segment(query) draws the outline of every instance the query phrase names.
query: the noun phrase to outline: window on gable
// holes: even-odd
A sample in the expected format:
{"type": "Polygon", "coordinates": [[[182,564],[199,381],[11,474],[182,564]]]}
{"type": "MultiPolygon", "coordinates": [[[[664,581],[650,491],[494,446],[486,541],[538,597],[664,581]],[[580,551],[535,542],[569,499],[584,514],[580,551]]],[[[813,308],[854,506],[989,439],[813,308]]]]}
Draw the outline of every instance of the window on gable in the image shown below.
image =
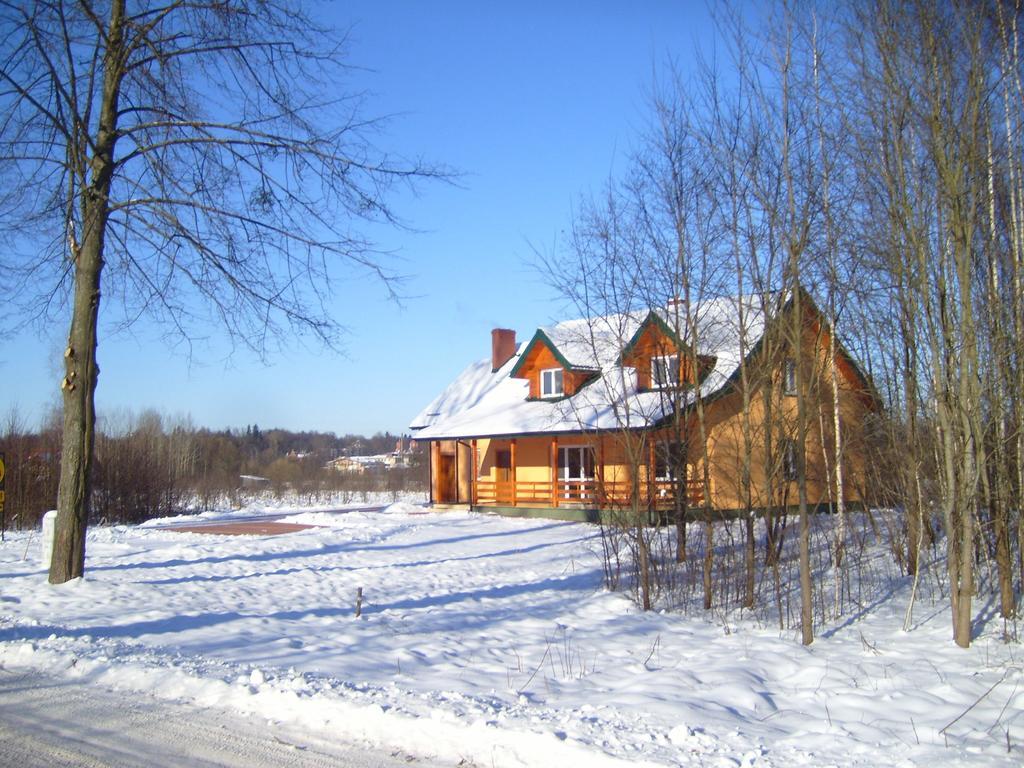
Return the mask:
{"type": "Polygon", "coordinates": [[[562,395],[564,391],[563,386],[563,370],[560,368],[545,369],[540,372],[541,392],[541,397],[557,397],[562,395]]]}
{"type": "Polygon", "coordinates": [[[787,358],[784,363],[783,372],[783,390],[785,395],[790,396],[797,394],[797,370],[796,361],[791,358],[787,358]]]}
{"type": "Polygon", "coordinates": [[[679,384],[679,362],[678,355],[668,355],[664,356],[655,356],[651,358],[651,376],[653,388],[664,388],[677,387],[679,384]]]}

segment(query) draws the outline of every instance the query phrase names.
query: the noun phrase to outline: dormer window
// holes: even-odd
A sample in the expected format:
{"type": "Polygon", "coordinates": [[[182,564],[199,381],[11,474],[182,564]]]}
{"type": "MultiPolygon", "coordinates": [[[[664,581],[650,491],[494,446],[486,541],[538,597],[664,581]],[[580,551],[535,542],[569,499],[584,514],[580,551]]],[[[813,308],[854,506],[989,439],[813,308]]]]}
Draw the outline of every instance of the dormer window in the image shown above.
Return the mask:
{"type": "Polygon", "coordinates": [[[651,378],[653,388],[661,389],[678,387],[679,383],[679,362],[678,355],[667,355],[663,356],[655,356],[651,358],[651,378]]]}
{"type": "Polygon", "coordinates": [[[559,368],[545,369],[540,371],[541,397],[546,398],[560,397],[564,394],[563,381],[563,369],[559,368]]]}

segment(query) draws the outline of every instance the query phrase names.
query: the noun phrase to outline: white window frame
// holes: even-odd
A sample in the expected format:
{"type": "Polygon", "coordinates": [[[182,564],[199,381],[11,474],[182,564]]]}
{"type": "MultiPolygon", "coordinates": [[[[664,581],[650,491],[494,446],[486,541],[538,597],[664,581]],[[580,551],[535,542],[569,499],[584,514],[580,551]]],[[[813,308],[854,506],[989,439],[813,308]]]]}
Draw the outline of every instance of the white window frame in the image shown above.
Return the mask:
{"type": "Polygon", "coordinates": [[[651,384],[653,389],[665,389],[679,387],[680,362],[678,353],[669,355],[651,356],[651,384]]]}
{"type": "Polygon", "coordinates": [[[787,396],[795,396],[797,393],[797,361],[793,358],[786,358],[783,365],[783,393],[787,396]]]}
{"type": "Polygon", "coordinates": [[[582,484],[594,481],[596,477],[596,457],[592,446],[586,445],[566,445],[559,446],[558,459],[558,482],[563,489],[562,494],[563,499],[578,498],[582,500],[589,498],[589,493],[582,484]],[[570,454],[575,454],[579,464],[579,475],[570,475],[570,454]],[[573,484],[580,484],[573,495],[573,484]],[[588,474],[588,460],[590,465],[588,474]]]}
{"type": "Polygon", "coordinates": [[[559,459],[558,471],[559,479],[563,481],[591,481],[595,479],[596,473],[596,465],[593,447],[588,445],[564,445],[559,447],[559,459]],[[579,474],[574,476],[569,473],[571,463],[569,456],[573,453],[577,454],[579,466],[579,474]],[[591,464],[589,474],[587,464],[591,464]]]}
{"type": "Polygon", "coordinates": [[[543,398],[552,398],[564,396],[564,372],[562,368],[551,368],[540,370],[540,396],[543,398]]]}

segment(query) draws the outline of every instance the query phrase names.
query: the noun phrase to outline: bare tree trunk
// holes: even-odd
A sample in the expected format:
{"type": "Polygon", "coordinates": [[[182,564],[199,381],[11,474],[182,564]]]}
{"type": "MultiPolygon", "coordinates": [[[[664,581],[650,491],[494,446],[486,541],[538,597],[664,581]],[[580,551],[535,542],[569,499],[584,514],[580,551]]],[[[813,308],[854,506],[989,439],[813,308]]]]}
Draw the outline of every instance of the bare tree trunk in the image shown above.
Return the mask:
{"type": "Polygon", "coordinates": [[[814,638],[813,625],[813,585],[810,566],[810,521],[808,503],[806,463],[806,447],[808,432],[806,408],[805,380],[801,354],[804,330],[803,313],[803,305],[799,283],[795,282],[793,305],[793,332],[795,339],[797,415],[797,483],[799,514],[799,558],[801,605],[801,638],[804,645],[812,644],[814,638]]]}
{"type": "MultiPolygon", "coordinates": [[[[906,410],[907,429],[905,451],[900,453],[903,458],[903,495],[907,508],[907,573],[916,577],[919,573],[921,544],[924,538],[925,523],[924,519],[924,499],[921,493],[920,437],[918,423],[918,373],[916,353],[913,348],[913,335],[904,330],[901,340],[903,350],[904,406],[906,410]]],[[[912,295],[904,294],[908,305],[914,302],[912,295]]]]}
{"type": "MultiPolygon", "coordinates": [[[[906,632],[911,631],[913,611],[917,596],[921,573],[918,567],[912,573],[913,583],[910,597],[905,614],[903,629],[906,632]]],[[[920,550],[924,529],[919,525],[916,530],[917,539],[908,542],[908,548],[917,554],[920,550]]],[[[921,494],[920,487],[920,475],[918,471],[915,475],[916,494],[919,499],[921,494]]]]}
{"type": "Polygon", "coordinates": [[[68,232],[75,269],[75,279],[71,325],[65,357],[65,377],[62,383],[64,410],[63,442],[57,516],[49,582],[57,584],[82,576],[84,570],[86,528],[89,515],[96,419],[94,398],[99,372],[96,358],[100,296],[100,278],[103,267],[103,250],[109,212],[109,195],[113,175],[120,87],[123,74],[121,57],[123,42],[124,0],[113,0],[103,70],[103,86],[97,142],[88,167],[89,179],[80,178],[83,232],[79,244],[72,227],[68,232]]]}
{"type": "Polygon", "coordinates": [[[676,475],[676,485],[674,497],[674,510],[676,533],[676,547],[675,558],[677,563],[687,562],[687,522],[689,503],[688,493],[689,477],[687,460],[684,458],[678,465],[676,475]]]}
{"type": "Polygon", "coordinates": [[[704,610],[710,610],[713,604],[713,586],[714,544],[714,527],[710,511],[706,509],[704,526],[705,532],[705,552],[702,570],[703,604],[704,610]]]}
{"type": "MultiPolygon", "coordinates": [[[[756,566],[755,517],[753,501],[752,472],[753,438],[752,434],[750,385],[746,362],[747,347],[744,310],[740,308],[739,313],[741,355],[740,372],[740,383],[742,395],[742,429],[743,435],[741,476],[740,481],[744,520],[744,591],[742,605],[748,609],[753,608],[755,601],[756,577],[756,566]]],[[[740,290],[737,304],[742,307],[744,298],[740,290]]]]}
{"type": "Polygon", "coordinates": [[[793,18],[786,20],[785,38],[780,56],[781,135],[780,174],[785,196],[785,220],[787,224],[783,229],[786,251],[783,285],[789,288],[792,317],[789,332],[789,351],[795,361],[795,374],[797,415],[796,434],[797,483],[799,518],[799,557],[802,643],[807,646],[813,642],[813,585],[810,568],[810,524],[808,506],[806,467],[808,426],[805,388],[807,384],[803,365],[804,329],[803,289],[800,280],[802,261],[805,255],[811,213],[804,205],[798,206],[797,197],[799,193],[807,194],[807,189],[797,189],[798,180],[806,183],[807,179],[795,175],[796,170],[807,172],[806,161],[799,167],[795,167],[799,162],[793,153],[791,99],[794,94],[791,71],[793,50],[792,29],[793,18]]]}
{"type": "MultiPolygon", "coordinates": [[[[1020,50],[1020,3],[1013,11],[1001,4],[996,5],[996,16],[1000,41],[1001,89],[1004,153],[1004,177],[1008,201],[1005,205],[1004,224],[1008,245],[1005,260],[1011,299],[1007,301],[1004,331],[1004,357],[1001,361],[1009,405],[1005,416],[1016,428],[1016,441],[1008,434],[1003,435],[1005,453],[1009,454],[1004,468],[1007,488],[1004,501],[1007,507],[1016,511],[1017,523],[1015,532],[1010,520],[1006,521],[1008,550],[1011,532],[1016,538],[1018,557],[1017,567],[1019,588],[1024,590],[1024,467],[1024,279],[1024,169],[1020,160],[1024,150],[1022,110],[1024,103],[1024,84],[1021,77],[1022,65],[1020,50]]],[[[1013,563],[1008,561],[1009,593],[1013,593],[1013,563]]],[[[1018,613],[1015,602],[1011,610],[1013,616],[1018,613]]],[[[1007,561],[1013,560],[1007,552],[1007,561]]]]}
{"type": "MultiPolygon", "coordinates": [[[[713,507],[711,494],[710,461],[707,430],[703,400],[698,389],[695,400],[699,436],[701,443],[702,491],[705,520],[705,550],[703,568],[704,609],[709,610],[713,603],[714,528],[713,519],[713,507]]],[[[697,347],[697,333],[695,325],[690,335],[693,340],[693,350],[697,347]]],[[[698,363],[694,353],[691,364],[696,372],[698,363]]]]}
{"type": "MultiPolygon", "coordinates": [[[[647,611],[652,609],[653,604],[650,554],[646,532],[646,524],[644,510],[641,503],[640,488],[640,481],[638,469],[642,463],[639,459],[631,462],[633,470],[631,474],[631,508],[637,551],[637,562],[639,574],[639,588],[642,610],[647,611]]],[[[644,450],[642,444],[639,449],[640,456],[644,456],[644,450]]]]}
{"type": "Polygon", "coordinates": [[[1011,552],[1009,521],[1009,468],[1011,463],[1007,454],[1007,430],[1009,417],[1007,411],[1009,385],[1012,380],[1011,351],[1005,331],[1005,303],[1001,295],[1001,280],[995,206],[995,174],[991,131],[987,134],[988,208],[987,278],[989,331],[992,362],[988,369],[987,385],[989,405],[995,433],[988,456],[988,472],[983,465],[981,475],[985,483],[988,510],[992,521],[1001,615],[1008,619],[1016,616],[1016,601],[1013,586],[1013,566],[1011,552]]]}
{"type": "Polygon", "coordinates": [[[845,489],[843,467],[843,457],[844,449],[840,408],[840,393],[837,364],[834,316],[829,342],[829,365],[833,403],[832,413],[833,419],[832,427],[834,435],[834,466],[835,510],[838,517],[838,522],[835,545],[835,562],[837,570],[842,569],[846,532],[846,524],[845,489]]]}
{"type": "Polygon", "coordinates": [[[756,583],[755,530],[753,513],[748,511],[745,518],[745,542],[744,551],[745,573],[743,606],[749,609],[754,608],[756,583]]]}
{"type": "Polygon", "coordinates": [[[58,584],[81,576],[84,571],[85,537],[91,502],[93,447],[95,440],[95,415],[94,394],[98,378],[98,367],[96,361],[98,311],[100,299],[101,248],[102,228],[87,232],[77,258],[72,323],[65,358],[66,375],[62,383],[64,406],[64,423],[57,519],[49,579],[51,583],[58,584]]]}

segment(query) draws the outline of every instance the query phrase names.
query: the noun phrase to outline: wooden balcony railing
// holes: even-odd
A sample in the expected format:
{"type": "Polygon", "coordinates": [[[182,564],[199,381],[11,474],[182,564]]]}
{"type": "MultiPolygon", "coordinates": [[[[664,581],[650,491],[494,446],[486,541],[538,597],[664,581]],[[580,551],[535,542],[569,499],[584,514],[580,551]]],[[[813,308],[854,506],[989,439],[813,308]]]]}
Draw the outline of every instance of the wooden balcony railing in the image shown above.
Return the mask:
{"type": "MultiPolygon", "coordinates": [[[[632,505],[632,484],[627,482],[603,482],[595,480],[519,481],[503,481],[477,480],[475,487],[475,504],[483,506],[580,506],[602,508],[625,508],[632,505]]],[[[676,482],[668,480],[658,480],[650,483],[642,482],[639,490],[641,506],[647,508],[665,511],[675,508],[676,482]]],[[[688,506],[697,507],[703,505],[703,487],[700,481],[690,481],[687,485],[688,506]]]]}

